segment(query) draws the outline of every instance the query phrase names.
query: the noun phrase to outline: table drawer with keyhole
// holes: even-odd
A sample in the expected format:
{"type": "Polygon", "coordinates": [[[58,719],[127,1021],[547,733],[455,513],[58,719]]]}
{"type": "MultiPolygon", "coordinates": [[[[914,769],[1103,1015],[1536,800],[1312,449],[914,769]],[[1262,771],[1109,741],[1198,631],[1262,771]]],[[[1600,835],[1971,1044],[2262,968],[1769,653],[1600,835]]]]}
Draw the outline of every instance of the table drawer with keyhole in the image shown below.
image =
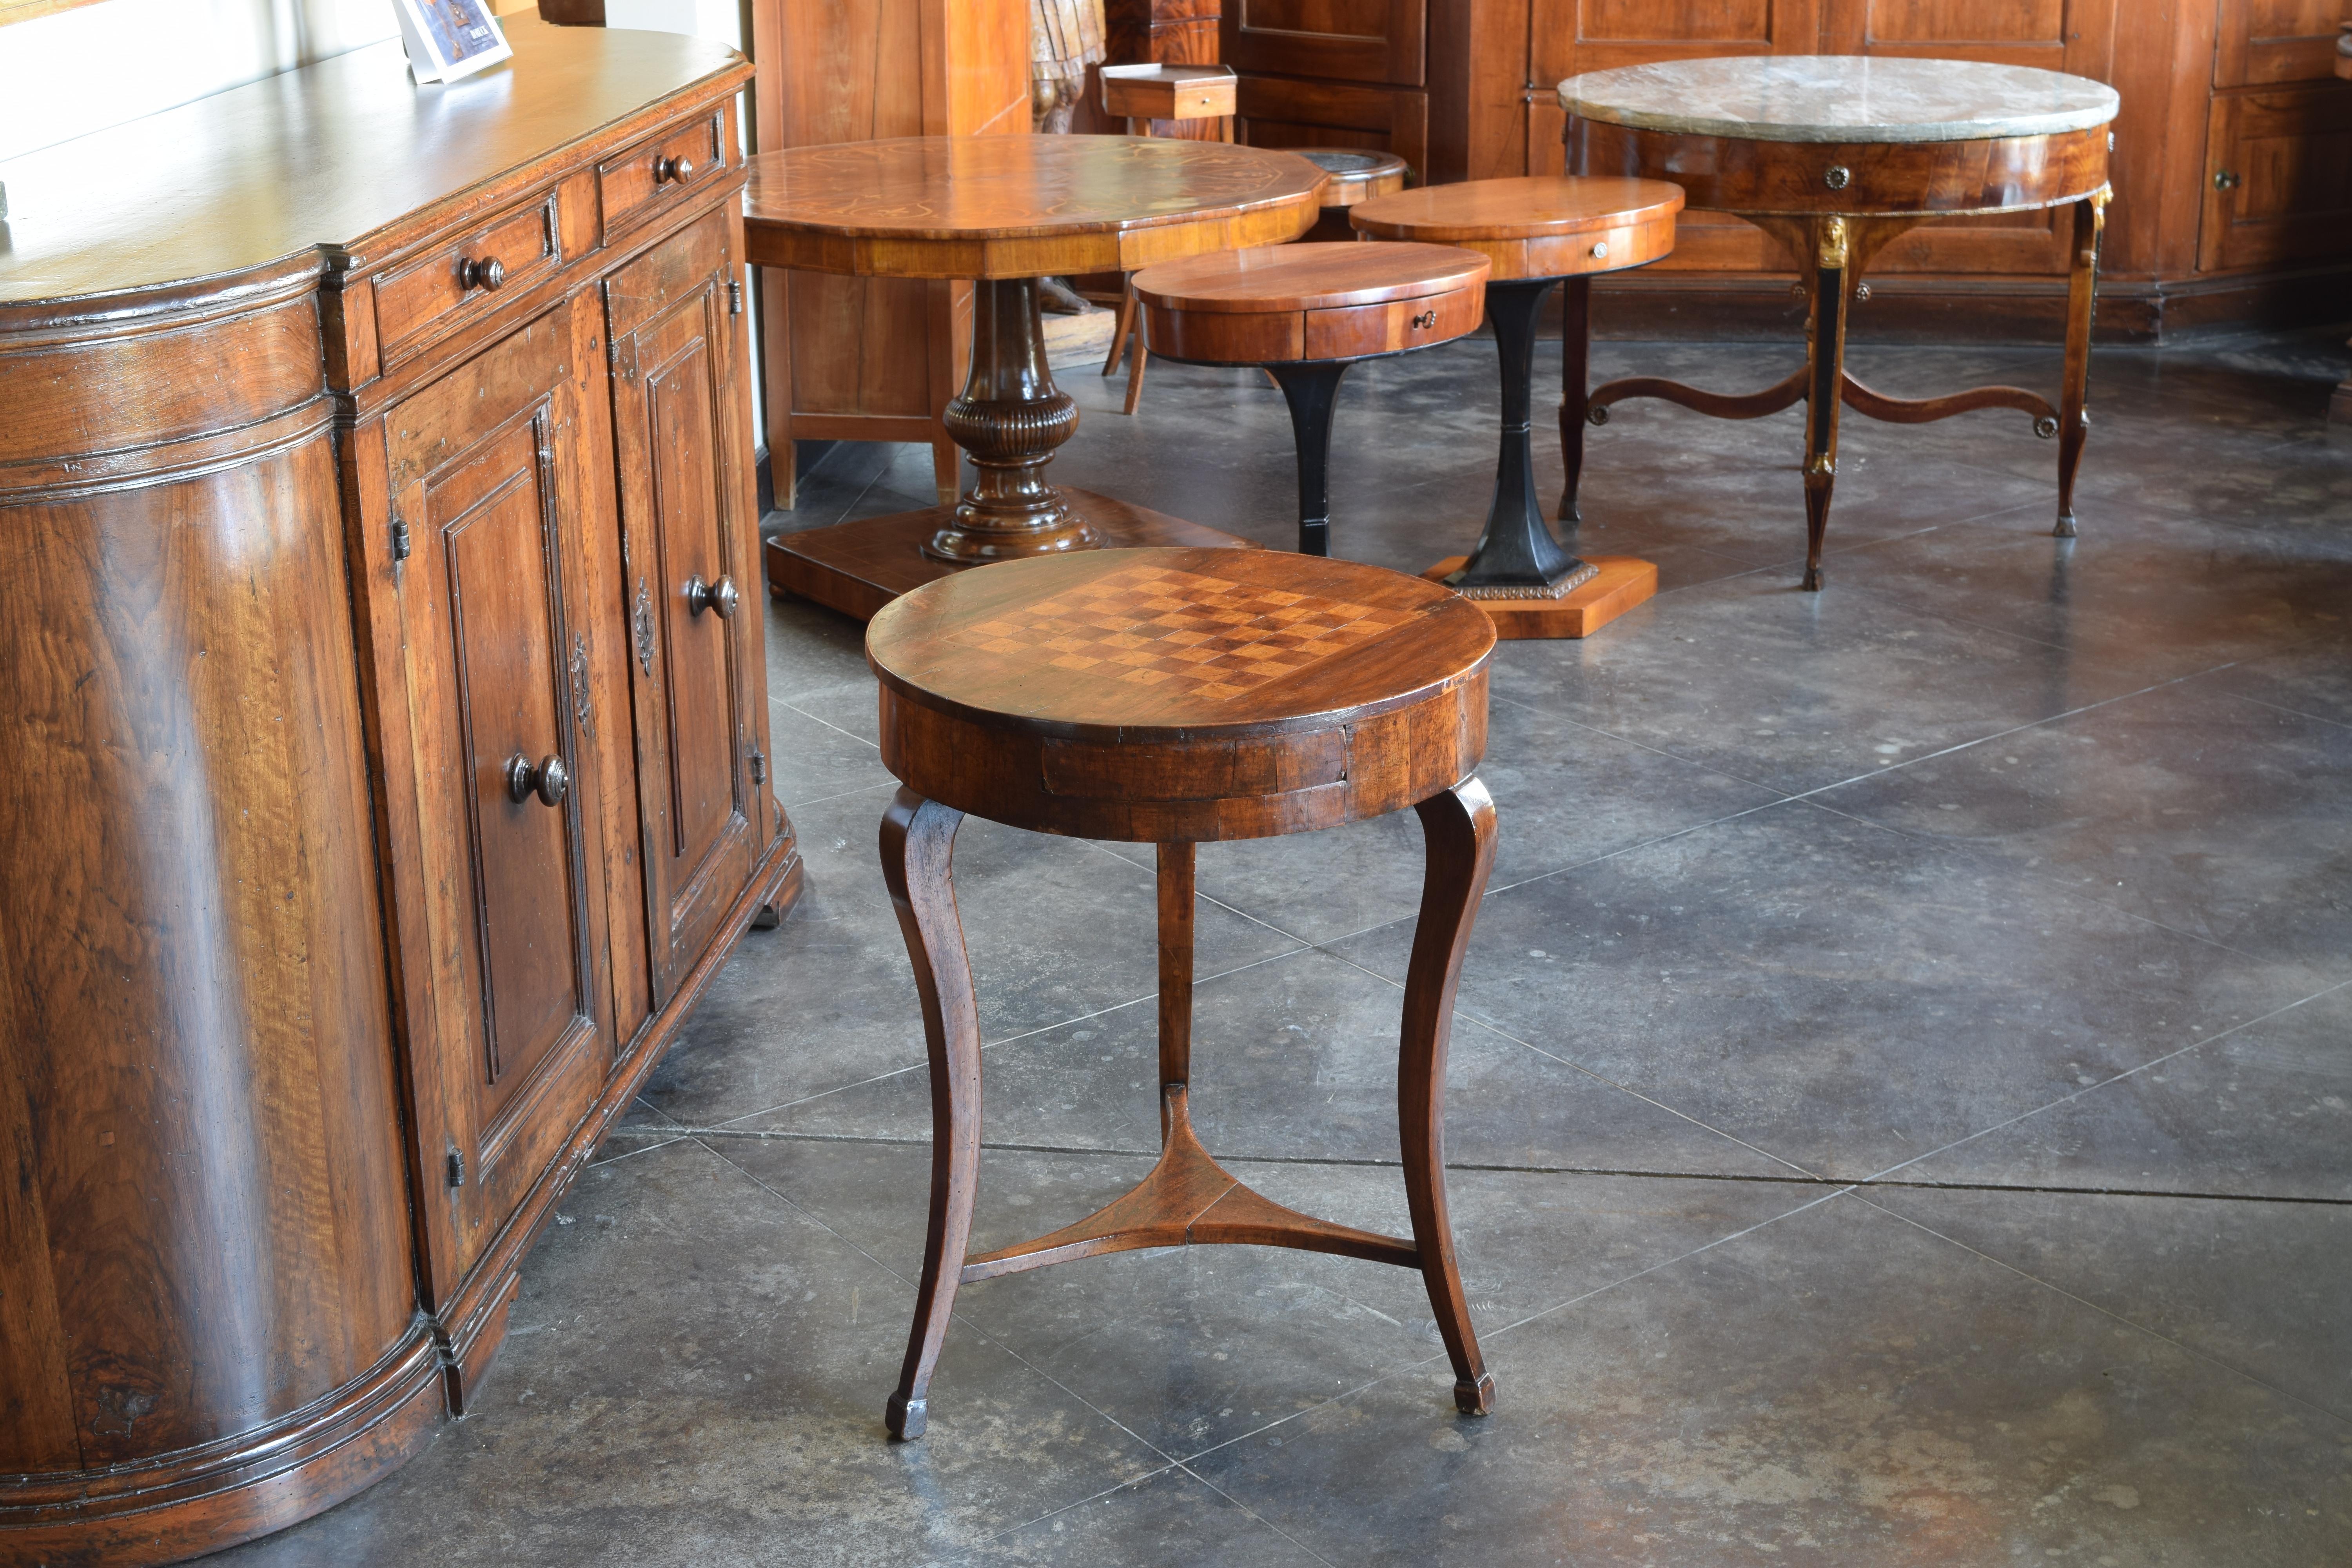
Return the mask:
{"type": "Polygon", "coordinates": [[[490,308],[495,300],[526,290],[562,261],[557,192],[551,190],[377,278],[373,281],[375,312],[383,363],[387,368],[490,308]]]}
{"type": "Polygon", "coordinates": [[[598,164],[597,174],[605,240],[690,192],[701,190],[725,171],[731,140],[724,112],[716,112],[686,123],[676,125],[598,164]]]}
{"type": "Polygon", "coordinates": [[[1484,279],[1470,286],[1440,293],[1366,305],[1305,311],[1305,360],[1346,359],[1394,353],[1463,336],[1476,327],[1484,301],[1484,279]]]}

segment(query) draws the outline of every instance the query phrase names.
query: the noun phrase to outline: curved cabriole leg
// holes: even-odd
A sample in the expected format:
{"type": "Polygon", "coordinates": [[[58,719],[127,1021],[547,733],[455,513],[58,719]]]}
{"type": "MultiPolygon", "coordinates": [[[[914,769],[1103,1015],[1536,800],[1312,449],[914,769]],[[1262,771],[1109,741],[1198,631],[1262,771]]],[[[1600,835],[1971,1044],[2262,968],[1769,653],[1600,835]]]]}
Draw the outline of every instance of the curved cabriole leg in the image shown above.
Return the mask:
{"type": "Polygon", "coordinates": [[[1579,496],[1584,453],[1584,435],[1588,414],[1591,276],[1580,275],[1569,279],[1562,286],[1563,395],[1559,416],[1565,475],[1564,489],[1557,515],[1559,521],[1573,525],[1580,523],[1579,496]]]}
{"type": "Polygon", "coordinates": [[[1843,357],[1853,268],[1847,219],[1832,216],[1819,221],[1808,363],[1809,381],[1804,481],[1808,531],[1808,552],[1802,588],[1818,592],[1823,584],[1821,563],[1837,465],[1838,426],[1843,387],[1843,357]]]}
{"type": "Polygon", "coordinates": [[[2075,205],[2063,386],[2060,414],[2059,499],[2054,536],[2071,539],[2078,534],[2073,491],[2087,431],[2085,405],[2091,336],[2095,320],[2096,286],[2108,193],[2105,188],[2075,205]]]}
{"type": "Polygon", "coordinates": [[[1425,881],[1406,983],[1401,1044],[1399,1104],[1402,1162],[1414,1239],[1436,1323],[1456,1375],[1454,1403],[1465,1415],[1486,1415],[1496,1407],[1495,1387],[1477,1348],[1458,1271],[1448,1215],[1444,1173],[1443,1091],[1450,1025],[1462,960],[1495,853],[1496,814],[1485,786],[1475,777],[1417,805],[1426,845],[1425,881]]]}
{"type": "Polygon", "coordinates": [[[902,787],[882,820],[880,837],[884,876],[905,938],[920,995],[932,1090],[934,1152],[928,1235],[913,1321],[898,1387],[887,1403],[886,1420],[891,1437],[908,1441],[921,1436],[927,1423],[927,1392],[951,1312],[969,1238],[980,1146],[980,1041],[972,982],[953,896],[950,869],[953,837],[964,815],[902,787]]]}

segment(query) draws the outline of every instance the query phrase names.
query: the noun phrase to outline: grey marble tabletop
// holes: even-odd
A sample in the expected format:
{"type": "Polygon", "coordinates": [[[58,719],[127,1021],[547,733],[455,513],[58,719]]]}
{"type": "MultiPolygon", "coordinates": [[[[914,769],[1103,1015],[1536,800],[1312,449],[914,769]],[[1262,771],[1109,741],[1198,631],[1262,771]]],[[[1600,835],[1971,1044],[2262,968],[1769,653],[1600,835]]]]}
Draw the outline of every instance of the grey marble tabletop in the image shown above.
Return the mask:
{"type": "Polygon", "coordinates": [[[2113,88],[2089,79],[2036,68],[1955,60],[1862,56],[1752,56],[1678,60],[1616,68],[1572,77],[1559,83],[1559,101],[1571,115],[1633,128],[1780,142],[1910,142],[2051,134],[2098,126],[2115,119],[2120,100],[2113,88]]]}

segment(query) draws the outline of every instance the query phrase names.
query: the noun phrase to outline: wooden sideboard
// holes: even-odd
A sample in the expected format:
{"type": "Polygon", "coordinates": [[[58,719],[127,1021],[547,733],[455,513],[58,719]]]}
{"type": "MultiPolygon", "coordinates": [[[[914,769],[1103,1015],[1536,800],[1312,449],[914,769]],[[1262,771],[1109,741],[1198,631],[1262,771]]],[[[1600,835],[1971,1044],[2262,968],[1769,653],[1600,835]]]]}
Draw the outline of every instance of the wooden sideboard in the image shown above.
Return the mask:
{"type": "Polygon", "coordinates": [[[315,1513],[389,1470],[475,1395],[536,1232],[744,929],[779,917],[802,877],[790,827],[769,789],[735,102],[751,67],[724,47],[668,35],[558,29],[516,17],[512,64],[448,87],[415,87],[394,41],[0,165],[13,213],[0,231],[0,921],[7,933],[0,1083],[0,1561],[156,1563],[218,1548],[315,1513]]]}
{"type": "MultiPolygon", "coordinates": [[[[1562,172],[1562,117],[1553,89],[1570,74],[1671,58],[1750,54],[1882,54],[1955,58],[2063,70],[2110,82],[2122,96],[2099,306],[2104,333],[2145,339],[2192,325],[2336,319],[2352,265],[2352,85],[2332,78],[2333,41],[2344,0],[2186,0],[2160,7],[2112,0],[1222,0],[1224,58],[1241,73],[1238,139],[1262,145],[1357,144],[1385,147],[1405,157],[1427,183],[1562,172]]],[[[2066,226],[2039,212],[1934,226],[1899,239],[1873,266],[1873,297],[1854,313],[1854,331],[2046,338],[2065,314],[2066,226]]],[[[1747,328],[1777,334],[1802,322],[1805,307],[1789,295],[1792,268],[1759,230],[1727,216],[1690,214],[1672,258],[1595,286],[1613,330],[1717,334],[1747,328]]]]}

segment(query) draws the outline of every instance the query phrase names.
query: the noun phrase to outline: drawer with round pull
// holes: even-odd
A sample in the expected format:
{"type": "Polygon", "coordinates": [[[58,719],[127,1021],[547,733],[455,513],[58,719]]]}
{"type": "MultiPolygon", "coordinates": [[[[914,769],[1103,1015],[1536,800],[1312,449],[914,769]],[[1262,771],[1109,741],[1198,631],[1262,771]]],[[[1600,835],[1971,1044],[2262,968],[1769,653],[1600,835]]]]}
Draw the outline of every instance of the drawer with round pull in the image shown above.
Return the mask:
{"type": "Polygon", "coordinates": [[[1386,353],[1446,342],[1475,331],[1481,318],[1484,295],[1483,278],[1468,286],[1436,294],[1360,306],[1305,311],[1305,359],[1312,360],[1352,358],[1386,353]]]}
{"type": "Polygon", "coordinates": [[[731,144],[724,113],[718,111],[670,128],[598,164],[597,174],[604,236],[608,241],[620,231],[710,184],[727,166],[727,150],[731,144]]]}
{"type": "Polygon", "coordinates": [[[487,311],[495,300],[530,289],[562,262],[558,195],[552,190],[378,276],[373,282],[375,313],[383,364],[388,367],[433,342],[460,323],[487,311]]]}

